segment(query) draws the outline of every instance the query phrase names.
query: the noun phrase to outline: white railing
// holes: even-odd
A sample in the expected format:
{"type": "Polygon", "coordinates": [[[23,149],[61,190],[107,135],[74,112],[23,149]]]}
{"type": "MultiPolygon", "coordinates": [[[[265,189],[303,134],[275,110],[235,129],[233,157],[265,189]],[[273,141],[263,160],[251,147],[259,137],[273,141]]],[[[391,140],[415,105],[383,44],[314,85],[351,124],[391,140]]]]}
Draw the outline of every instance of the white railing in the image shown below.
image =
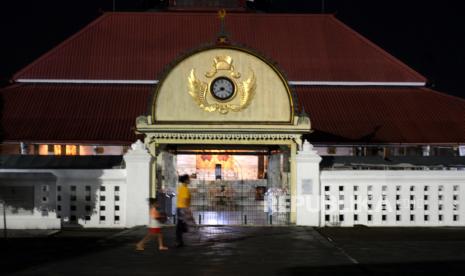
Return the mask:
{"type": "Polygon", "coordinates": [[[371,226],[465,226],[465,171],[352,171],[321,171],[321,195],[320,200],[321,226],[353,226],[357,224],[371,226]]]}
{"type": "MultiPolygon", "coordinates": [[[[126,169],[109,169],[107,170],[0,170],[2,180],[0,188],[7,191],[10,189],[17,190],[15,194],[11,196],[12,200],[7,208],[14,210],[6,214],[7,228],[14,229],[41,228],[60,228],[60,226],[93,227],[125,227],[125,214],[127,182],[126,169]],[[24,194],[24,188],[28,188],[30,192],[25,195],[19,195],[19,191],[24,194]],[[30,206],[26,210],[18,209],[22,206],[30,206]],[[17,198],[25,198],[20,203],[17,198]],[[18,190],[21,186],[23,190],[18,190]]],[[[0,226],[4,227],[2,222],[0,226]]]]}

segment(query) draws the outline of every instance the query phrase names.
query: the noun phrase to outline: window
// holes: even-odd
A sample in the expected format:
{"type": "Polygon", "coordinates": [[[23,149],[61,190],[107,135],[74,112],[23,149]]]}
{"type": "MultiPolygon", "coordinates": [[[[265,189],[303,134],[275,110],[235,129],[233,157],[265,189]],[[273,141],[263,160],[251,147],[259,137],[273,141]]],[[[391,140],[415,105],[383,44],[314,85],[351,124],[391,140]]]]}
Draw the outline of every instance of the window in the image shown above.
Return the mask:
{"type": "Polygon", "coordinates": [[[428,195],[424,195],[424,200],[428,200],[428,195]]]}
{"type": "Polygon", "coordinates": [[[458,200],[458,195],[453,195],[453,200],[458,200]]]}
{"type": "Polygon", "coordinates": [[[86,205],[85,207],[85,211],[89,212],[92,211],[92,207],[90,205],[86,205]]]}
{"type": "Polygon", "coordinates": [[[71,205],[70,208],[71,211],[76,211],[76,206],[75,205],[71,205]]]}
{"type": "Polygon", "coordinates": [[[428,191],[429,190],[429,186],[424,186],[424,191],[428,191]]]}
{"type": "Polygon", "coordinates": [[[100,196],[100,201],[105,201],[106,199],[106,197],[104,196],[100,196]]]}
{"type": "Polygon", "coordinates": [[[57,191],[60,192],[61,190],[61,186],[59,184],[57,187],[57,191]]]}
{"type": "Polygon", "coordinates": [[[327,148],[327,154],[336,154],[337,150],[336,151],[336,147],[330,147],[332,146],[328,147],[327,148]]]}
{"type": "Polygon", "coordinates": [[[325,191],[330,191],[330,187],[329,186],[325,186],[325,191]]]}
{"type": "Polygon", "coordinates": [[[75,215],[71,215],[73,216],[70,216],[70,221],[72,222],[76,222],[77,218],[75,215]]]}
{"type": "Polygon", "coordinates": [[[354,195],[354,200],[358,200],[358,195],[354,195]]]}
{"type": "Polygon", "coordinates": [[[57,205],[57,211],[61,211],[61,205],[57,205]]]}
{"type": "Polygon", "coordinates": [[[400,200],[400,195],[396,195],[396,200],[400,200]]]}
{"type": "Polygon", "coordinates": [[[105,211],[106,209],[106,207],[104,206],[100,206],[100,211],[105,211]]]}
{"type": "Polygon", "coordinates": [[[339,221],[342,222],[344,221],[344,215],[339,215],[339,221]]]}
{"type": "Polygon", "coordinates": [[[425,211],[428,210],[429,206],[428,205],[424,205],[424,209],[425,211]]]}
{"type": "Polygon", "coordinates": [[[344,191],[344,186],[339,186],[339,191],[344,191]]]}
{"type": "Polygon", "coordinates": [[[105,186],[101,186],[100,189],[100,191],[105,191],[105,189],[106,191],[105,186]]]}
{"type": "Polygon", "coordinates": [[[454,216],[453,214],[453,221],[458,221],[459,220],[459,216],[455,214],[454,216]]]}
{"type": "Polygon", "coordinates": [[[325,221],[328,221],[326,222],[330,221],[330,215],[325,215],[325,221]]]}
{"type": "Polygon", "coordinates": [[[387,207],[386,204],[382,204],[382,211],[386,211],[387,207]]]}
{"type": "Polygon", "coordinates": [[[115,221],[119,221],[120,220],[120,216],[115,216],[114,219],[115,221]]]}
{"type": "Polygon", "coordinates": [[[339,210],[344,210],[344,205],[342,204],[340,205],[339,206],[339,210]]]}
{"type": "Polygon", "coordinates": [[[85,186],[85,191],[91,191],[91,186],[85,186]]]}
{"type": "Polygon", "coordinates": [[[445,186],[441,185],[439,186],[438,187],[438,191],[441,192],[443,191],[444,187],[445,186]]]}
{"type": "Polygon", "coordinates": [[[372,191],[372,187],[373,189],[372,185],[369,185],[367,188],[368,191],[372,191]]]}
{"type": "Polygon", "coordinates": [[[76,186],[72,185],[71,187],[70,185],[70,190],[72,191],[76,191],[76,186]]]}
{"type": "Polygon", "coordinates": [[[353,187],[354,191],[358,191],[359,187],[357,186],[355,186],[353,187]]]}
{"type": "Polygon", "coordinates": [[[354,210],[358,210],[358,204],[354,204],[354,210]]]}
{"type": "Polygon", "coordinates": [[[119,186],[115,186],[114,189],[115,192],[120,191],[120,187],[119,186]]]}
{"type": "Polygon", "coordinates": [[[385,186],[382,186],[382,191],[387,191],[387,186],[383,185],[385,186]]]}
{"type": "Polygon", "coordinates": [[[396,210],[399,211],[400,211],[400,204],[396,204],[396,210]]]}
{"type": "Polygon", "coordinates": [[[411,214],[413,215],[410,215],[410,221],[414,221],[415,219],[415,215],[411,214]]]}
{"type": "Polygon", "coordinates": [[[372,210],[372,204],[367,204],[367,206],[368,210],[372,210]]]}
{"type": "Polygon", "coordinates": [[[439,221],[443,221],[443,216],[441,213],[439,216],[438,214],[438,219],[439,221]]]}
{"type": "MultiPolygon", "coordinates": [[[[330,206],[331,207],[328,203],[326,206],[325,204],[325,209],[328,210],[330,210],[330,206]]],[[[116,206],[115,205],[115,207],[116,207],[116,206]]]]}
{"type": "Polygon", "coordinates": [[[70,201],[76,201],[77,199],[78,198],[74,195],[71,195],[70,197],[70,201]]]}
{"type": "Polygon", "coordinates": [[[429,215],[424,215],[424,221],[429,221],[429,215]]]}
{"type": "Polygon", "coordinates": [[[414,186],[410,186],[410,191],[414,191],[415,189],[415,187],[414,186]]]}
{"type": "Polygon", "coordinates": [[[66,145],[65,148],[66,155],[78,155],[78,147],[75,145],[66,145]]]}
{"type": "Polygon", "coordinates": [[[344,200],[344,195],[340,195],[339,198],[339,200],[344,200]]]}
{"type": "Polygon", "coordinates": [[[91,220],[91,216],[85,216],[85,220],[87,221],[91,220]]]}
{"type": "Polygon", "coordinates": [[[104,216],[100,216],[100,221],[105,221],[106,217],[104,216]]]}
{"type": "Polygon", "coordinates": [[[410,204],[410,210],[414,210],[415,208],[414,209],[414,204],[410,204]]]}
{"type": "Polygon", "coordinates": [[[113,206],[115,207],[115,211],[119,211],[120,210],[120,206],[118,205],[113,206]]]}
{"type": "Polygon", "coordinates": [[[396,215],[396,221],[400,221],[401,219],[401,215],[396,215]]]}
{"type": "Polygon", "coordinates": [[[443,195],[438,195],[438,200],[443,200],[443,195]]]}
{"type": "Polygon", "coordinates": [[[400,191],[401,190],[401,186],[397,185],[399,186],[396,186],[396,191],[400,191]]]}
{"type": "Polygon", "coordinates": [[[414,195],[410,195],[410,200],[415,200],[415,196],[414,195]]]}
{"type": "Polygon", "coordinates": [[[368,222],[369,221],[372,221],[372,216],[370,213],[367,217],[368,222]]]}
{"type": "Polygon", "coordinates": [[[358,221],[358,214],[354,214],[354,221],[358,221]]]}
{"type": "Polygon", "coordinates": [[[87,196],[85,196],[85,200],[87,201],[91,201],[91,196],[89,195],[87,196]]]}
{"type": "Polygon", "coordinates": [[[385,215],[382,215],[382,221],[386,221],[387,219],[387,215],[383,214],[385,215]]]}
{"type": "Polygon", "coordinates": [[[57,197],[57,201],[61,201],[61,196],[59,194],[57,197]]]}
{"type": "Polygon", "coordinates": [[[41,189],[42,187],[42,192],[48,192],[49,190],[49,186],[47,185],[42,185],[41,189]]]}
{"type": "Polygon", "coordinates": [[[453,191],[458,191],[459,190],[459,186],[458,185],[454,185],[453,187],[453,191]]]}

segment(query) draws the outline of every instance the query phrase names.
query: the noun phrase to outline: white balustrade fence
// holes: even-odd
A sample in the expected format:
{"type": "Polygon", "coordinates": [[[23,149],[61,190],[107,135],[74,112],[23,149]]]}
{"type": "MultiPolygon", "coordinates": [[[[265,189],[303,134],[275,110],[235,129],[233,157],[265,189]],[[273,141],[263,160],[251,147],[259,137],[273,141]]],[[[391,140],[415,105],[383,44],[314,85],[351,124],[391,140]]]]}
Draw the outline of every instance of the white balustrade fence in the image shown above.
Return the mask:
{"type": "MultiPolygon", "coordinates": [[[[1,177],[0,190],[6,201],[7,211],[7,228],[14,229],[41,228],[58,228],[62,226],[93,227],[125,227],[126,191],[127,190],[126,169],[109,169],[107,170],[1,170],[1,177]]],[[[3,214],[0,214],[2,218],[0,226],[3,227],[3,214]]]]}
{"type": "Polygon", "coordinates": [[[348,170],[346,171],[321,171],[321,189],[320,204],[321,219],[320,226],[352,226],[357,224],[371,226],[465,226],[465,171],[358,171],[348,170]]]}

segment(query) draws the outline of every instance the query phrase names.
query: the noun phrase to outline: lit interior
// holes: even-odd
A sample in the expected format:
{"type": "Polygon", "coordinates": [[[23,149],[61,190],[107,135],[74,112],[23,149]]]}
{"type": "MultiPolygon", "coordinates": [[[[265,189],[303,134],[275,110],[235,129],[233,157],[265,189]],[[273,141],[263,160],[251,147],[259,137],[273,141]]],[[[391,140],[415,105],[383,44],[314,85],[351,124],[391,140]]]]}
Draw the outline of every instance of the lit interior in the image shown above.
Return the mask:
{"type": "Polygon", "coordinates": [[[226,180],[253,180],[258,179],[258,156],[254,155],[242,155],[220,154],[203,153],[205,154],[177,154],[177,166],[178,174],[185,174],[194,175],[197,179],[206,180],[215,180],[218,173],[217,167],[221,165],[221,179],[226,180]]]}

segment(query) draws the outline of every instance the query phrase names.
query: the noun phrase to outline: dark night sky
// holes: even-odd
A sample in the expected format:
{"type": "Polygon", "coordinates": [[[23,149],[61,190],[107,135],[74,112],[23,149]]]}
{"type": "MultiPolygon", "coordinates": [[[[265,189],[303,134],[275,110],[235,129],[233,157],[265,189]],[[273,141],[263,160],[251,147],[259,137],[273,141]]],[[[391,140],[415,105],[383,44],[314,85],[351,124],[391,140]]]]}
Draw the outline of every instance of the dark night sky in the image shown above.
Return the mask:
{"type": "MultiPolygon", "coordinates": [[[[465,63],[465,2],[455,0],[433,0],[429,1],[399,0],[325,0],[326,12],[335,13],[338,18],[349,26],[386,50],[429,79],[432,87],[440,91],[465,98],[465,84],[463,75],[465,63]]],[[[105,11],[112,10],[112,0],[80,0],[76,1],[54,0],[9,1],[5,0],[0,2],[0,25],[2,37],[0,56],[0,85],[5,85],[14,73],[86,25],[105,11]]],[[[255,5],[267,12],[321,12],[321,0],[256,0],[255,5]]],[[[144,9],[149,5],[153,5],[158,0],[116,0],[117,10],[131,10],[144,9]]]]}

